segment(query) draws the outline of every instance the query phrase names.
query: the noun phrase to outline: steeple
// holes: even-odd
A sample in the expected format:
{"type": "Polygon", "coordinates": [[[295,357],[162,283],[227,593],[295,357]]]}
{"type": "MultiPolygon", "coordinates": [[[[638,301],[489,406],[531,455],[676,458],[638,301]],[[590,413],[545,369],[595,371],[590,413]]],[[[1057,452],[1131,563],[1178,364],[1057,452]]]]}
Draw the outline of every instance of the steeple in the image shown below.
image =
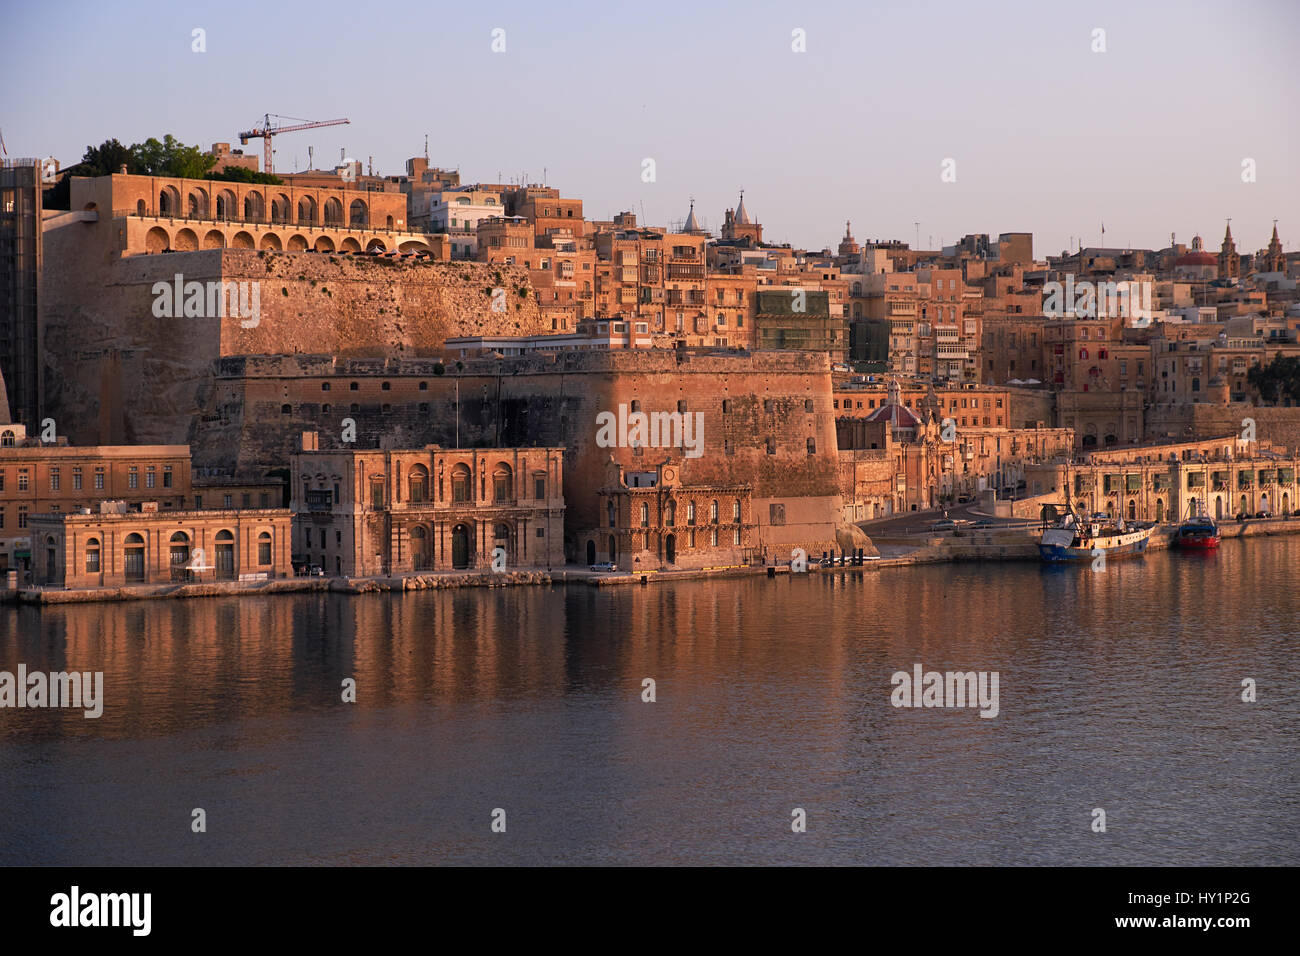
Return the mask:
{"type": "Polygon", "coordinates": [[[692,198],[690,206],[690,211],[683,227],[683,232],[689,234],[699,233],[703,231],[700,226],[694,214],[694,204],[692,198]]]}
{"type": "Polygon", "coordinates": [[[1277,220],[1274,220],[1274,226],[1270,242],[1264,258],[1264,272],[1285,272],[1285,258],[1277,229],[1277,220]]]}
{"type": "Polygon", "coordinates": [[[1229,218],[1226,226],[1225,233],[1218,259],[1219,278],[1223,279],[1230,278],[1238,278],[1240,273],[1240,259],[1235,248],[1235,243],[1231,235],[1229,218]]]}
{"type": "Polygon", "coordinates": [[[743,188],[740,192],[740,198],[738,206],[735,213],[735,223],[743,225],[748,225],[752,223],[748,213],[745,208],[743,197],[743,188]]]}

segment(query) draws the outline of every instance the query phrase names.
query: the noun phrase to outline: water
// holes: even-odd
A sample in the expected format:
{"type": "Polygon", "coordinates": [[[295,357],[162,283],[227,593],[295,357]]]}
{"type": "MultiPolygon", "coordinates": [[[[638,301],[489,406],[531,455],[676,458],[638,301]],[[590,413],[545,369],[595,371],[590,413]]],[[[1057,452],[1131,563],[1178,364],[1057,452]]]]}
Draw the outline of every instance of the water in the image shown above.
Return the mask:
{"type": "Polygon", "coordinates": [[[1298,592],[1288,568],[1300,566],[1300,537],[1225,542],[1217,556],[1154,553],[1100,572],[1026,564],[950,565],[773,580],[763,578],[596,590],[584,587],[412,592],[407,595],[311,595],[0,609],[0,670],[104,670],[106,703],[98,721],[68,711],[0,709],[0,864],[584,863],[1173,864],[1300,864],[1298,592]],[[927,669],[999,671],[1000,715],[982,720],[976,710],[892,708],[890,674],[919,662],[927,669]],[[342,681],[357,678],[358,703],[341,703],[342,681]],[[1245,677],[1258,681],[1258,702],[1240,702],[1245,677]],[[807,811],[807,833],[791,833],[792,809],[807,811]],[[192,809],[205,809],[207,833],[191,833],[192,809]],[[1106,810],[1107,833],[1092,833],[1093,808],[1106,810]],[[493,809],[506,810],[506,833],[490,832],[493,809]],[[641,701],[643,678],[656,679],[656,703],[641,701]]]}

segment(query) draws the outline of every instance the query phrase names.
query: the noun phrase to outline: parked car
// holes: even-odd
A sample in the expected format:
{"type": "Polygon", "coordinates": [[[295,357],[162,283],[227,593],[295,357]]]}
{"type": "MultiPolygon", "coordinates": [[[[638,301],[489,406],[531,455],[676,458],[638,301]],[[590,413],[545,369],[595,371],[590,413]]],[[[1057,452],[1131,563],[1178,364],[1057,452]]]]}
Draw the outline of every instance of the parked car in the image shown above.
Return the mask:
{"type": "Polygon", "coordinates": [[[961,495],[957,497],[957,504],[965,504],[969,503],[973,500],[971,495],[961,495]]]}
{"type": "Polygon", "coordinates": [[[1245,512],[1241,512],[1236,515],[1236,521],[1243,521],[1247,520],[1251,516],[1245,512]]]}
{"type": "Polygon", "coordinates": [[[1266,510],[1256,511],[1255,516],[1257,518],[1268,518],[1272,517],[1272,513],[1266,510]]]}
{"type": "Polygon", "coordinates": [[[590,566],[590,571],[595,572],[613,572],[617,570],[616,564],[612,562],[601,562],[590,566]]]}
{"type": "Polygon", "coordinates": [[[931,531],[938,531],[955,530],[958,526],[957,521],[950,519],[941,519],[931,523],[929,527],[931,531]]]}
{"type": "Polygon", "coordinates": [[[992,528],[997,526],[997,522],[991,519],[983,518],[974,522],[973,528],[980,529],[992,528]]]}

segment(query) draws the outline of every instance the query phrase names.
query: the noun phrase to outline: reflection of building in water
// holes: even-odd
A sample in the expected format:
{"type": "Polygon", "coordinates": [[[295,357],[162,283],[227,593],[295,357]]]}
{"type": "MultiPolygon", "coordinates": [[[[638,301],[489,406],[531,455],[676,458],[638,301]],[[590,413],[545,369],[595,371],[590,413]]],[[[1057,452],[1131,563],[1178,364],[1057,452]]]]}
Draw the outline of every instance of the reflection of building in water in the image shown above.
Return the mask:
{"type": "Polygon", "coordinates": [[[303,433],[303,450],[293,456],[291,477],[295,520],[295,554],[301,563],[317,564],[328,573],[354,576],[491,567],[496,548],[505,550],[505,568],[563,566],[564,515],[561,447],[452,449],[435,446],[405,450],[320,450],[318,432],[303,433]]]}
{"type": "Polygon", "coordinates": [[[119,502],[120,509],[101,513],[49,514],[32,516],[29,521],[37,584],[80,588],[213,580],[256,580],[290,576],[290,512],[286,509],[238,511],[130,512],[119,502]]]}

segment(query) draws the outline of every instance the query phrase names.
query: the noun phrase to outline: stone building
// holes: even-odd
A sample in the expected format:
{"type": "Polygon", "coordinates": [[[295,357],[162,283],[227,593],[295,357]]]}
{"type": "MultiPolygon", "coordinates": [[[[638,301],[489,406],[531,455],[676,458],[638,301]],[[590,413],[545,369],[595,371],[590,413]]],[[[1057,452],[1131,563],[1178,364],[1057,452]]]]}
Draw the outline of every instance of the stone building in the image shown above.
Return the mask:
{"type": "Polygon", "coordinates": [[[552,447],[447,449],[436,446],[399,450],[322,449],[318,433],[303,433],[301,451],[292,456],[291,477],[295,561],[320,566],[328,574],[359,576],[492,568],[496,549],[504,549],[504,568],[564,566],[564,526],[563,449],[552,447]]]}
{"type": "Polygon", "coordinates": [[[1241,442],[1235,434],[1210,440],[1145,446],[1088,453],[1079,462],[1046,464],[1027,468],[1027,494],[1072,500],[1089,513],[1102,512],[1141,521],[1176,522],[1186,517],[1192,507],[1202,508],[1216,520],[1262,512],[1274,515],[1293,514],[1300,503],[1296,481],[1300,458],[1266,442],[1241,442]]]}
{"type": "Polygon", "coordinates": [[[116,508],[106,504],[103,512],[54,513],[33,516],[30,520],[34,557],[34,583],[45,586],[84,588],[229,580],[263,580],[291,576],[290,512],[286,509],[236,511],[126,512],[124,502],[116,508]]]}
{"type": "Polygon", "coordinates": [[[579,532],[580,555],[587,565],[608,561],[625,571],[642,572],[743,566],[764,561],[764,550],[757,546],[756,524],[752,516],[752,488],[746,484],[711,485],[707,484],[682,485],[680,467],[671,463],[655,464],[651,470],[632,471],[609,460],[606,483],[600,488],[598,513],[604,518],[600,526],[579,532]]]}

